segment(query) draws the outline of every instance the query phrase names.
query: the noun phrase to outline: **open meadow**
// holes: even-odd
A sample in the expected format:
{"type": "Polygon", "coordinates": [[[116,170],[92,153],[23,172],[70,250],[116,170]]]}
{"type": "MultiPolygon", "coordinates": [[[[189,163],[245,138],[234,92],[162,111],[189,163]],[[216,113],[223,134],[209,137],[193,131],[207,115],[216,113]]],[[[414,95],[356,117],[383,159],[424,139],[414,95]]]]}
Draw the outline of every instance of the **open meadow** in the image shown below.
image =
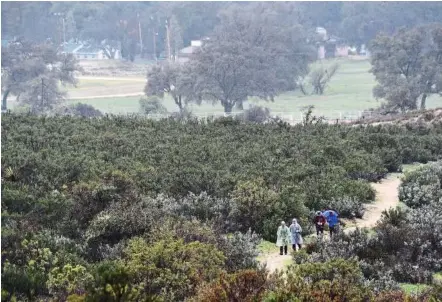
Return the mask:
{"type": "MultiPolygon", "coordinates": [[[[368,60],[360,60],[341,59],[316,63],[327,65],[337,61],[340,67],[336,74],[331,80],[324,95],[303,95],[299,90],[282,94],[276,98],[274,103],[251,98],[250,103],[269,108],[273,114],[284,115],[293,115],[294,119],[298,119],[303,109],[307,106],[313,105],[315,114],[329,118],[348,118],[355,117],[363,110],[378,107],[381,103],[372,96],[372,90],[375,84],[374,76],[369,72],[370,64],[368,60]]],[[[92,105],[103,112],[117,114],[137,113],[139,109],[139,100],[142,95],[146,79],[140,77],[114,78],[101,78],[85,77],[80,80],[78,88],[69,88],[69,103],[75,103],[80,102],[92,105]]],[[[218,104],[204,103],[200,106],[192,104],[188,106],[194,114],[203,116],[223,113],[223,107],[218,104]]],[[[442,97],[432,96],[427,102],[429,108],[442,107],[442,97]]],[[[171,98],[165,97],[164,104],[170,113],[179,110],[171,98]]]]}

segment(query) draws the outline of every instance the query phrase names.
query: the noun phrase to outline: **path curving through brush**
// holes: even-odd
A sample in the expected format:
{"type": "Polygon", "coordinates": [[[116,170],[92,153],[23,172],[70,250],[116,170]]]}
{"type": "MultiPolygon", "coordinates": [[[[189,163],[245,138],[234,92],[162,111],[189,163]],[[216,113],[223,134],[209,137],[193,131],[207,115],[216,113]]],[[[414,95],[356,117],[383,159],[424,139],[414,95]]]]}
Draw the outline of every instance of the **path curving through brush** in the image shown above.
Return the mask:
{"type": "MultiPolygon", "coordinates": [[[[398,193],[401,182],[400,178],[402,174],[396,173],[388,175],[378,183],[371,183],[376,192],[376,198],[374,203],[368,204],[366,206],[366,210],[363,218],[354,220],[356,226],[344,229],[345,233],[353,230],[357,227],[362,228],[370,228],[375,226],[377,222],[381,217],[384,210],[388,210],[390,208],[394,208],[399,205],[398,193]]],[[[291,261],[292,255],[280,255],[279,252],[273,252],[264,256],[260,262],[265,265],[271,274],[277,270],[284,270],[291,261]]]]}

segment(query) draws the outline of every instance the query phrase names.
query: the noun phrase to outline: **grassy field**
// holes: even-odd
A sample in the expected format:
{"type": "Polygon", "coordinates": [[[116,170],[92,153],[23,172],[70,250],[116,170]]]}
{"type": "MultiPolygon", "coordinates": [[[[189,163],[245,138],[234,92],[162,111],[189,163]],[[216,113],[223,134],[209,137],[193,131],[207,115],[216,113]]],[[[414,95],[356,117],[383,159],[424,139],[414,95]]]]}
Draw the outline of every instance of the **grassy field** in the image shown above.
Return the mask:
{"type": "MultiPolygon", "coordinates": [[[[274,102],[266,102],[251,98],[250,102],[262,106],[268,107],[273,113],[291,115],[298,119],[302,110],[307,106],[313,105],[315,114],[325,116],[329,118],[343,118],[354,115],[363,110],[379,106],[380,102],[373,98],[372,92],[375,82],[373,75],[369,73],[370,63],[366,60],[354,60],[342,59],[337,61],[341,66],[322,96],[314,95],[305,96],[299,91],[286,93],[277,97],[274,102]]],[[[130,92],[134,93],[142,91],[143,83],[133,83],[115,80],[109,82],[105,79],[95,80],[81,80],[78,88],[69,89],[69,93],[73,96],[78,95],[81,90],[81,100],[70,100],[71,103],[79,102],[91,104],[98,109],[108,113],[120,114],[135,113],[139,110],[139,96],[97,98],[97,93],[100,95],[121,94],[130,92]],[[91,90],[91,99],[87,99],[87,90],[91,90]]],[[[223,108],[219,105],[213,105],[209,103],[205,103],[200,106],[194,105],[190,106],[192,112],[198,115],[204,115],[212,113],[223,113],[223,108]]],[[[442,106],[442,97],[435,96],[428,99],[427,103],[429,108],[442,106]]],[[[165,97],[164,106],[171,112],[176,112],[177,108],[171,98],[165,97]]],[[[330,61],[316,64],[330,64],[330,61]]]]}
{"type": "Polygon", "coordinates": [[[421,163],[414,163],[412,164],[403,164],[402,167],[403,173],[407,173],[412,172],[424,166],[429,164],[430,163],[425,164],[421,163]]]}
{"type": "Polygon", "coordinates": [[[442,285],[442,272],[440,272],[433,275],[434,280],[433,278],[433,283],[436,283],[442,285]]]}
{"type": "Polygon", "coordinates": [[[261,255],[262,254],[268,254],[273,253],[278,251],[278,248],[274,242],[266,241],[267,240],[262,240],[260,244],[258,245],[258,249],[261,255]]]}
{"type": "Polygon", "coordinates": [[[405,283],[401,283],[400,286],[401,289],[408,294],[418,294],[424,291],[429,288],[429,286],[425,284],[415,284],[405,283]]]}

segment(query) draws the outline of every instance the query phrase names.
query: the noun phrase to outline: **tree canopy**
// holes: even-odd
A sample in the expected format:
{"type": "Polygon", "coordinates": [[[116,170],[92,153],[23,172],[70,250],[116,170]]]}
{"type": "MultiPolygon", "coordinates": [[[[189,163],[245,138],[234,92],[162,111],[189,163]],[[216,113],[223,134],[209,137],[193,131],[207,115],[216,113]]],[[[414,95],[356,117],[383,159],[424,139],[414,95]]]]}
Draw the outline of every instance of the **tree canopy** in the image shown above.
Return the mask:
{"type": "Polygon", "coordinates": [[[372,53],[371,59],[372,67],[371,71],[375,76],[378,84],[374,89],[374,96],[386,99],[389,107],[403,111],[417,108],[419,100],[421,109],[425,109],[425,103],[426,99],[430,94],[442,92],[442,25],[432,25],[430,26],[423,26],[409,30],[402,29],[397,34],[390,36],[383,34],[378,36],[372,43],[370,48],[372,53]]]}
{"type": "Polygon", "coordinates": [[[163,98],[166,93],[170,95],[179,109],[180,113],[184,111],[186,106],[189,102],[196,101],[200,99],[197,95],[196,84],[197,86],[196,80],[192,71],[192,67],[190,64],[166,63],[166,64],[154,66],[147,74],[147,82],[145,88],[145,92],[147,96],[157,96],[163,98]]]}
{"type": "MultiPolygon", "coordinates": [[[[221,12],[239,4],[230,2],[101,2],[5,2],[2,6],[2,36],[10,39],[21,36],[39,43],[48,39],[59,45],[63,40],[62,18],[65,19],[66,40],[74,39],[91,40],[100,45],[104,41],[111,57],[113,48],[121,49],[128,60],[134,54],[152,55],[155,48],[158,56],[167,50],[166,35],[166,19],[170,26],[172,54],[182,45],[189,45],[191,40],[200,39],[211,34],[215,27],[219,26],[222,19],[221,12]],[[141,46],[139,27],[141,28],[141,46]]],[[[313,2],[272,3],[264,3],[280,12],[280,19],[295,20],[306,28],[325,27],[330,34],[337,35],[352,44],[366,44],[380,32],[393,33],[403,26],[411,27],[434,22],[440,22],[442,13],[442,4],[438,2],[313,2]]],[[[246,10],[257,4],[252,2],[240,4],[242,10],[246,10]]]]}
{"type": "Polygon", "coordinates": [[[267,100],[271,100],[280,93],[294,88],[296,79],[308,71],[308,64],[314,51],[309,47],[307,34],[299,24],[283,22],[278,11],[267,5],[257,5],[246,11],[233,8],[224,12],[221,16],[221,21],[214,33],[190,63],[194,65],[195,76],[204,99],[220,102],[226,112],[231,112],[235,106],[241,107],[243,102],[249,97],[254,96],[267,100]]]}
{"type": "Polygon", "coordinates": [[[59,87],[59,82],[63,85],[70,84],[75,85],[77,81],[74,75],[74,72],[81,69],[76,60],[71,54],[64,54],[57,52],[53,45],[47,43],[43,44],[35,44],[31,42],[20,40],[10,44],[7,48],[2,47],[2,59],[1,63],[2,77],[2,110],[7,110],[7,98],[11,95],[15,96],[20,104],[26,104],[35,112],[41,112],[52,108],[63,99],[64,94],[59,87]]]}

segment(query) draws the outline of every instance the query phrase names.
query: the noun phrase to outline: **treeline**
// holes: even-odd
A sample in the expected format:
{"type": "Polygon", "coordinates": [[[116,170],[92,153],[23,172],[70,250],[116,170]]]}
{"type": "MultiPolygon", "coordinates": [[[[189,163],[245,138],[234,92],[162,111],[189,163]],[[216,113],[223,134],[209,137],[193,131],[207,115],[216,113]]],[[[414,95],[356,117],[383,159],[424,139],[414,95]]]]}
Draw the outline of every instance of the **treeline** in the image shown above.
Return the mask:
{"type": "MultiPolygon", "coordinates": [[[[436,16],[441,4],[421,4],[407,22],[408,30],[390,25],[398,9],[418,4],[410,3],[385,3],[381,5],[368,3],[326,3],[310,4],[306,2],[270,3],[150,3],[138,2],[80,3],[39,3],[11,2],[2,7],[6,31],[11,30],[16,39],[6,47],[2,47],[2,110],[7,111],[7,98],[15,97],[22,110],[30,109],[33,113],[46,113],[50,111],[79,113],[75,108],[56,108],[65,95],[57,83],[76,85],[74,74],[82,70],[71,54],[63,54],[60,42],[47,31],[50,39],[41,39],[38,34],[19,34],[35,30],[39,26],[19,28],[29,20],[21,20],[31,13],[30,21],[46,15],[45,19],[35,23],[42,24],[51,20],[63,21],[61,26],[53,24],[51,28],[65,29],[60,36],[70,35],[83,41],[91,41],[111,59],[119,50],[126,59],[134,60],[136,54],[148,55],[149,29],[152,35],[152,46],[157,53],[153,57],[157,58],[165,49],[156,45],[165,38],[157,35],[160,29],[168,31],[167,61],[152,67],[148,72],[145,92],[148,99],[141,101],[143,113],[160,113],[165,111],[159,99],[166,93],[172,97],[179,110],[179,114],[184,116],[189,114],[187,104],[207,102],[220,103],[227,114],[236,109],[243,110],[243,102],[252,97],[272,101],[283,92],[299,90],[306,94],[306,81],[312,86],[312,93],[323,94],[328,82],[338,69],[338,65],[310,70],[310,63],[317,59],[317,43],[321,38],[315,32],[315,27],[327,22],[330,36],[338,27],[333,30],[333,22],[328,23],[327,18],[338,18],[340,11],[351,11],[352,6],[367,5],[366,10],[359,10],[370,16],[370,24],[384,24],[371,33],[369,38],[363,38],[365,33],[357,33],[366,42],[371,54],[372,71],[378,83],[372,91],[375,97],[386,101],[381,110],[392,112],[425,109],[427,98],[441,94],[442,88],[442,26],[427,16],[436,16]],[[209,37],[199,49],[189,58],[190,62],[175,61],[177,53],[188,42],[183,39],[187,36],[209,37]],[[373,5],[384,9],[389,15],[373,14],[373,5]],[[381,21],[388,15],[388,26],[381,21]],[[425,14],[427,20],[423,22],[419,14],[425,14]]],[[[407,20],[401,12],[399,20],[407,20]]],[[[351,28],[359,28],[354,23],[351,28]]]]}
{"type": "MultiPolygon", "coordinates": [[[[338,287],[336,296],[374,299],[373,293],[393,289],[383,276],[371,273],[381,259],[387,267],[395,264],[376,256],[367,271],[358,263],[336,260],[346,254],[337,253],[323,265],[306,263],[293,270],[292,288],[283,286],[281,276],[268,280],[256,264],[257,248],[261,236],[273,242],[278,221],[297,217],[308,235],[312,211],[325,207],[334,207],[344,218],[363,215],[362,204],[374,200],[374,193],[368,181],[377,181],[388,172],[400,171],[402,163],[433,161],[442,156],[442,126],[437,124],[430,127],[415,125],[404,127],[390,125],[373,127],[334,126],[308,121],[295,127],[280,123],[261,125],[226,119],[204,121],[167,119],[156,121],[135,117],[120,117],[108,116],[92,119],[73,117],[39,117],[32,115],[3,114],[2,122],[2,299],[9,301],[14,298],[21,300],[48,299],[78,301],[180,301],[193,297],[198,301],[218,301],[212,298],[241,294],[245,300],[265,296],[272,301],[284,301],[296,296],[302,301],[308,301],[313,292],[328,298],[337,284],[352,284],[350,288],[338,287]],[[304,274],[318,276],[301,286],[299,280],[304,274]],[[364,278],[380,281],[369,285],[364,278]],[[332,282],[329,286],[320,281],[328,278],[332,282]],[[352,271],[342,276],[336,270],[352,271]]],[[[392,281],[430,282],[427,274],[439,250],[435,248],[418,278],[412,277],[414,272],[410,267],[402,277],[393,274],[392,281]]],[[[323,257],[335,250],[315,244],[308,248],[311,254],[302,263],[317,259],[314,253],[327,250],[323,257]]],[[[427,229],[415,227],[417,237],[427,238],[427,229]]],[[[352,252],[350,256],[363,257],[362,253],[352,252]]],[[[375,244],[373,249],[384,249],[383,245],[375,244]]],[[[390,244],[390,237],[382,237],[385,242],[390,244]]],[[[385,247],[384,254],[393,253],[385,247]]]]}
{"type": "MultiPolygon", "coordinates": [[[[16,36],[37,42],[42,42],[49,38],[57,44],[63,43],[63,17],[64,21],[66,39],[93,40],[99,44],[105,40],[109,45],[120,46],[124,56],[128,58],[136,54],[152,57],[155,50],[155,58],[166,52],[166,20],[169,27],[169,35],[172,53],[189,44],[192,39],[198,39],[210,35],[220,21],[220,12],[237,7],[242,11],[253,10],[256,5],[271,6],[286,13],[286,18],[294,19],[305,28],[325,27],[331,34],[339,36],[351,43],[357,45],[368,42],[381,32],[392,33],[402,26],[408,27],[440,21],[442,14],[442,5],[438,3],[384,2],[380,3],[360,2],[316,2],[268,3],[259,4],[253,3],[211,2],[182,2],[51,2],[7,2],[2,5],[2,36],[11,38],[16,36]],[[141,27],[141,48],[139,30],[141,27]]],[[[111,57],[113,52],[107,52],[111,57]]]]}

